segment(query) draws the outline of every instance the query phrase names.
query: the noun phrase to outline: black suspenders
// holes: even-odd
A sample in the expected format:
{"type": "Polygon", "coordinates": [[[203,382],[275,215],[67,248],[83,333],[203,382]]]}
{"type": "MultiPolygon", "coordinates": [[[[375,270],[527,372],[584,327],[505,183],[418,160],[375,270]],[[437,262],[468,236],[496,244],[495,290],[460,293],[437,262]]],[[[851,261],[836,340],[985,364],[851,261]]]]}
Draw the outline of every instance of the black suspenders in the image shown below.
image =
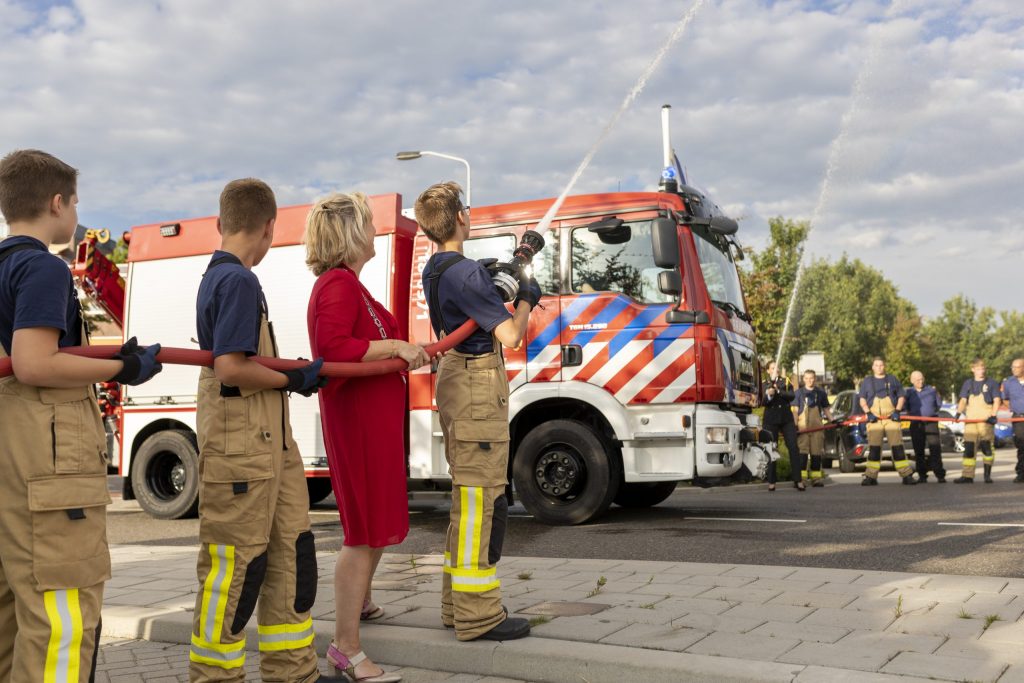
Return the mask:
{"type": "Polygon", "coordinates": [[[426,278],[431,281],[430,294],[430,312],[431,322],[434,327],[435,332],[440,338],[446,335],[450,332],[448,329],[443,317],[438,294],[441,276],[452,266],[467,258],[461,254],[456,254],[455,256],[448,259],[434,270],[436,271],[426,278]],[[435,313],[436,312],[437,319],[435,322],[435,313]]]}

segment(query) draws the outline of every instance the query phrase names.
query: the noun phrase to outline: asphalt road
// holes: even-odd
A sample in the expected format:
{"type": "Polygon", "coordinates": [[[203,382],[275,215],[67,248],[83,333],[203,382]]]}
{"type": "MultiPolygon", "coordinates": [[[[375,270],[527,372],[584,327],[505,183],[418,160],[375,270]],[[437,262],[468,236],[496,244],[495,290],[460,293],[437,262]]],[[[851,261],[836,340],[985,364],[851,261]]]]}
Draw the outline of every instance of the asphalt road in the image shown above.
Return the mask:
{"type": "MultiPolygon", "coordinates": [[[[575,527],[551,527],[535,522],[519,504],[513,507],[504,551],[506,555],[740,563],[1024,577],[1024,485],[1012,483],[1015,452],[1006,448],[998,450],[994,484],[982,484],[980,464],[977,483],[971,485],[937,484],[903,486],[892,469],[883,469],[879,487],[860,487],[860,475],[831,472],[832,484],[800,493],[787,483],[770,493],[763,484],[707,489],[682,486],[666,501],[655,508],[632,510],[614,507],[596,523],[575,527]]],[[[133,501],[116,501],[107,518],[110,542],[164,545],[197,545],[197,520],[160,521],[149,518],[133,501]]],[[[393,552],[441,553],[450,509],[443,495],[410,501],[411,527],[409,537],[393,552]]],[[[336,550],[341,543],[341,531],[332,497],[310,512],[320,550],[336,550]]],[[[959,458],[949,454],[945,459],[950,481],[959,474],[959,458]]]]}

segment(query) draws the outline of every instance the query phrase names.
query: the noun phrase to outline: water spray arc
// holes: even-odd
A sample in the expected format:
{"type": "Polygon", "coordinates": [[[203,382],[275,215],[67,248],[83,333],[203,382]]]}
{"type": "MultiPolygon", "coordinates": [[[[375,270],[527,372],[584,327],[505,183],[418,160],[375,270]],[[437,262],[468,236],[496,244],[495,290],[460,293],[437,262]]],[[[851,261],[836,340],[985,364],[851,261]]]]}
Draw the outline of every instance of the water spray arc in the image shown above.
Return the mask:
{"type": "MultiPolygon", "coordinates": [[[[800,251],[795,278],[775,359],[777,364],[781,364],[785,344],[792,321],[800,286],[805,270],[805,258],[808,253],[808,246],[812,235],[821,218],[830,199],[834,176],[841,163],[849,135],[850,128],[866,95],[866,87],[878,65],[883,41],[881,35],[875,35],[870,42],[868,54],[859,71],[852,87],[849,104],[841,119],[839,131],[830,144],[824,176],[819,196],[811,216],[808,232],[800,251]]],[[[890,19],[900,11],[906,0],[893,0],[886,12],[886,20],[890,19]]]]}
{"type": "Polygon", "coordinates": [[[622,116],[644,89],[648,81],[669,51],[684,33],[696,14],[704,4],[706,0],[695,0],[693,4],[682,17],[671,34],[630,90],[611,119],[607,124],[580,163],[564,189],[539,222],[536,230],[543,234],[550,226],[551,222],[579,179],[622,116]]]}

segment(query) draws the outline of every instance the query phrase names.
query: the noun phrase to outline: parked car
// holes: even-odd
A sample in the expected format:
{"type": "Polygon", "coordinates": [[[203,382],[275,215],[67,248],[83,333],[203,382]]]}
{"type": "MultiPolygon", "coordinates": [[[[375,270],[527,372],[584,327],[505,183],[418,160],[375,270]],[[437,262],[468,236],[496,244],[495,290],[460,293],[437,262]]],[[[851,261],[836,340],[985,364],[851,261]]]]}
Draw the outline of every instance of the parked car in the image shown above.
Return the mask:
{"type": "MultiPolygon", "coordinates": [[[[862,465],[866,462],[868,449],[866,423],[854,424],[826,432],[825,447],[825,467],[837,466],[844,473],[854,472],[857,465],[862,465]]],[[[852,389],[837,393],[831,408],[834,419],[844,420],[864,414],[857,399],[857,392],[852,389]]],[[[941,447],[945,453],[957,449],[957,442],[954,432],[943,426],[952,425],[960,427],[958,447],[962,451],[962,424],[950,423],[939,423],[941,447]]],[[[911,421],[905,420],[901,423],[904,446],[909,457],[913,459],[913,450],[909,427],[911,421]]],[[[887,443],[883,448],[883,460],[891,455],[887,443]]],[[[952,416],[946,410],[944,416],[952,416]]]]}

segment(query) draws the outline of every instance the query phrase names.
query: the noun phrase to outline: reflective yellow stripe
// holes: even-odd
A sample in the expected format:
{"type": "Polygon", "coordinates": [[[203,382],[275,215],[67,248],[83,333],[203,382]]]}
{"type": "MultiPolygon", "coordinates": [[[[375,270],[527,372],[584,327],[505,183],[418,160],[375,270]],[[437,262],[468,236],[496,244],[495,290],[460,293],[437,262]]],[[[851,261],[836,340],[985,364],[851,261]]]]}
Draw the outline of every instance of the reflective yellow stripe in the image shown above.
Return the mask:
{"type": "Polygon", "coordinates": [[[44,592],[44,606],[51,628],[44,671],[44,683],[78,683],[80,676],[81,644],[83,628],[78,589],[61,590],[44,592]]]}
{"type": "Polygon", "coordinates": [[[211,643],[193,634],[189,655],[190,661],[209,665],[224,669],[235,669],[243,667],[245,662],[245,646],[246,642],[244,638],[238,642],[227,644],[211,643]]]}
{"type": "Polygon", "coordinates": [[[452,573],[453,577],[480,577],[484,578],[496,576],[496,567],[484,569],[471,569],[453,568],[452,573]]]}
{"type": "Polygon", "coordinates": [[[443,572],[446,574],[452,574],[451,559],[451,552],[444,552],[443,572]]]}
{"type": "Polygon", "coordinates": [[[476,569],[470,570],[459,568],[452,568],[452,590],[460,592],[485,592],[500,587],[500,581],[497,576],[495,567],[487,569],[476,569]]]}
{"type": "Polygon", "coordinates": [[[898,470],[906,468],[910,466],[909,460],[901,460],[899,461],[894,461],[894,467],[898,470]]]}
{"type": "Polygon", "coordinates": [[[468,569],[476,569],[479,565],[478,559],[481,543],[481,535],[483,516],[483,487],[460,487],[460,497],[461,507],[460,511],[459,534],[457,563],[459,568],[468,569]]]}
{"type": "Polygon", "coordinates": [[[963,466],[966,467],[975,467],[976,465],[976,460],[973,458],[964,458],[963,461],[963,466]]]}
{"type": "Polygon", "coordinates": [[[235,562],[234,556],[235,546],[209,544],[208,549],[211,559],[211,567],[204,583],[200,620],[200,630],[206,643],[216,644],[220,642],[229,591],[233,575],[235,562]]]}
{"type": "Polygon", "coordinates": [[[811,471],[810,476],[811,479],[819,479],[823,477],[823,472],[818,470],[813,470],[815,471],[811,471]]]}
{"type": "MultiPolygon", "coordinates": [[[[472,543],[470,562],[470,568],[475,569],[479,567],[479,556],[480,552],[483,521],[483,487],[473,487],[471,494],[473,496],[472,543]]],[[[463,562],[463,568],[467,564],[463,562]]]]}
{"type": "Polygon", "coordinates": [[[460,503],[460,513],[458,537],[457,556],[458,560],[461,564],[465,562],[467,551],[466,543],[467,537],[467,528],[471,526],[468,513],[469,501],[469,491],[467,487],[459,487],[460,503]]]}
{"type": "Polygon", "coordinates": [[[881,465],[880,461],[872,461],[868,460],[866,464],[866,468],[876,470],[880,470],[881,465]]]}
{"type": "Polygon", "coordinates": [[[296,624],[264,625],[258,625],[259,641],[259,650],[262,652],[298,649],[310,646],[314,639],[314,631],[311,617],[303,622],[296,624]]]}

